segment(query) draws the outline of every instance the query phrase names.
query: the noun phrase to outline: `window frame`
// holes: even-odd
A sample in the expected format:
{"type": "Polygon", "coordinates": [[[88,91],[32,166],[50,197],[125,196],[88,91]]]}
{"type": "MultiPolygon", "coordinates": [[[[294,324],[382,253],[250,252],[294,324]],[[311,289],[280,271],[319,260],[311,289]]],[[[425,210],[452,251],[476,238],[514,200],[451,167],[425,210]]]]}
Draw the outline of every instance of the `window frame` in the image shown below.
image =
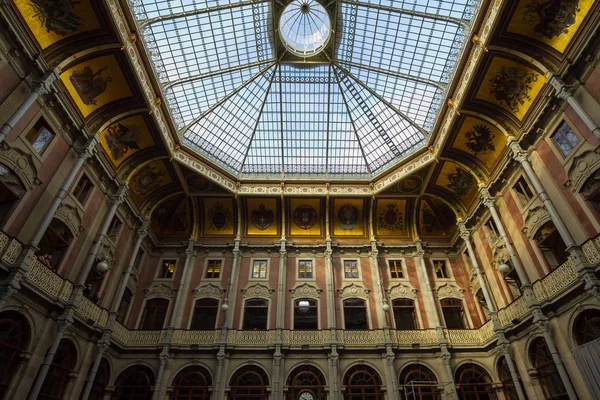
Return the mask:
{"type": "MultiPolygon", "coordinates": [[[[41,161],[44,161],[46,157],[50,154],[52,148],[56,142],[56,137],[59,136],[55,133],[59,131],[54,125],[54,124],[50,122],[51,118],[41,109],[32,119],[24,130],[20,136],[32,155],[41,161]],[[33,146],[32,142],[30,142],[27,136],[30,131],[34,129],[36,124],[37,124],[41,121],[39,120],[43,120],[45,124],[54,135],[52,139],[48,143],[45,147],[42,153],[37,152],[33,146]]],[[[39,132],[37,132],[35,137],[39,136],[39,132]]]]}
{"type": "Polygon", "coordinates": [[[408,281],[407,267],[406,260],[405,258],[385,258],[388,273],[388,277],[390,280],[397,281],[408,281]],[[397,262],[399,261],[401,263],[402,273],[403,276],[400,278],[395,278],[392,276],[392,272],[391,263],[393,262],[397,262]]]}
{"type": "Polygon", "coordinates": [[[444,328],[449,329],[455,330],[470,329],[471,324],[469,319],[468,319],[467,315],[469,311],[465,304],[464,299],[459,298],[455,297],[447,297],[438,300],[438,304],[441,311],[441,315],[443,319],[443,324],[444,328]],[[455,300],[460,302],[460,306],[461,314],[460,316],[463,326],[462,328],[449,328],[447,325],[446,317],[444,313],[444,308],[458,308],[458,305],[453,305],[445,306],[441,303],[445,300],[455,300]]]}
{"type": "Polygon", "coordinates": [[[453,281],[454,277],[450,261],[446,256],[446,258],[442,257],[430,257],[429,260],[432,269],[434,280],[437,282],[444,282],[453,281]],[[444,261],[445,265],[446,275],[448,276],[442,278],[438,277],[435,268],[435,261],[444,261]]]}
{"type": "Polygon", "coordinates": [[[204,261],[204,266],[202,274],[202,278],[201,281],[218,281],[220,282],[222,278],[223,267],[225,263],[225,258],[213,257],[206,257],[204,261]],[[210,261],[219,261],[220,265],[219,276],[215,278],[216,277],[208,277],[208,266],[210,261]]]}
{"type": "MultiPolygon", "coordinates": [[[[364,330],[371,330],[372,325],[369,310],[369,303],[367,299],[360,297],[346,297],[341,299],[342,305],[342,314],[344,330],[353,330],[357,331],[364,330]],[[347,325],[346,316],[346,308],[345,302],[348,300],[360,300],[364,302],[365,315],[366,327],[363,329],[348,329],[347,325]]],[[[358,307],[349,307],[352,308],[360,308],[358,307]]]]}
{"type": "Polygon", "coordinates": [[[342,276],[344,281],[362,281],[361,261],[361,257],[357,257],[351,258],[347,257],[349,258],[341,258],[341,268],[342,276]],[[357,274],[358,276],[356,278],[352,277],[348,278],[347,276],[346,278],[345,264],[346,262],[350,262],[354,260],[357,264],[357,274]]]}
{"type": "Polygon", "coordinates": [[[142,327],[143,322],[147,304],[149,301],[159,299],[165,300],[168,302],[166,308],[165,317],[161,328],[157,329],[153,329],[152,331],[163,330],[165,329],[168,323],[170,310],[173,302],[171,301],[172,299],[165,297],[152,297],[148,298],[145,298],[142,305],[141,310],[138,317],[138,321],[136,323],[136,330],[145,330],[142,327]]]}
{"type": "Polygon", "coordinates": [[[291,305],[292,309],[291,318],[291,326],[293,330],[306,331],[317,330],[321,330],[320,323],[320,300],[310,297],[298,297],[292,299],[291,305]],[[308,306],[316,309],[316,328],[312,329],[303,329],[295,327],[296,319],[296,307],[297,309],[296,303],[305,300],[315,302],[315,306],[308,306]]]}
{"type": "Polygon", "coordinates": [[[242,318],[240,318],[240,323],[239,330],[251,331],[258,330],[256,331],[269,330],[271,305],[270,299],[267,299],[263,297],[248,297],[243,299],[242,308],[242,318]],[[260,300],[265,301],[267,305],[266,308],[266,321],[264,329],[245,328],[246,318],[246,303],[252,300],[260,300]]]}
{"type": "Polygon", "coordinates": [[[123,229],[123,221],[115,214],[112,219],[106,234],[106,237],[110,240],[111,240],[115,243],[117,242],[123,229]],[[111,229],[114,229],[113,224],[117,221],[118,229],[115,235],[111,233],[111,229]]]}
{"type": "Polygon", "coordinates": [[[196,307],[197,302],[201,300],[213,300],[217,302],[216,309],[215,323],[213,329],[208,330],[216,330],[219,322],[219,318],[221,307],[221,300],[213,297],[199,297],[197,298],[193,298],[191,311],[188,325],[187,330],[196,330],[192,328],[194,320],[196,307]]]}
{"type": "Polygon", "coordinates": [[[269,279],[270,263],[270,257],[257,257],[255,258],[251,258],[250,260],[249,273],[249,281],[268,281],[269,279]],[[254,277],[254,263],[257,261],[266,261],[266,265],[265,276],[264,278],[260,277],[254,277]]]}
{"type": "Polygon", "coordinates": [[[178,268],[179,258],[175,257],[163,257],[165,258],[160,258],[157,269],[156,270],[155,277],[155,281],[173,281],[174,278],[178,268]],[[162,274],[164,263],[166,261],[171,261],[171,260],[175,261],[174,268],[172,274],[172,276],[166,278],[161,276],[162,274]]]}
{"type": "Polygon", "coordinates": [[[573,157],[573,156],[581,146],[586,140],[582,136],[577,130],[572,122],[568,120],[565,114],[562,114],[556,123],[551,126],[550,133],[547,137],[548,141],[551,143],[551,147],[561,161],[563,163],[564,163],[573,157]],[[564,134],[560,134],[566,141],[569,146],[570,146],[570,150],[568,154],[565,154],[560,146],[554,137],[562,128],[563,124],[566,125],[577,138],[578,142],[574,144],[570,142],[564,134]]]}
{"type": "Polygon", "coordinates": [[[537,194],[535,190],[527,177],[522,173],[517,175],[514,181],[510,186],[510,190],[515,198],[517,203],[521,210],[526,210],[537,197],[537,194]],[[521,180],[523,180],[532,194],[532,197],[524,201],[520,194],[515,188],[521,180]]]}
{"type": "Polygon", "coordinates": [[[70,192],[77,204],[84,208],[89,200],[94,189],[96,187],[85,171],[83,171],[76,182],[73,186],[70,192]],[[79,199],[78,195],[76,192],[79,186],[83,179],[86,179],[91,187],[85,196],[84,200],[79,199]]]}
{"type": "Polygon", "coordinates": [[[391,314],[394,324],[394,328],[397,330],[407,330],[402,328],[398,328],[398,325],[395,310],[397,308],[407,309],[411,307],[405,306],[395,306],[394,303],[399,300],[408,300],[412,302],[413,318],[412,318],[415,326],[413,330],[420,330],[422,325],[419,316],[419,311],[417,307],[417,299],[406,297],[399,297],[391,299],[390,303],[391,310],[391,314]]]}
{"type": "Polygon", "coordinates": [[[300,258],[296,258],[296,280],[299,281],[315,281],[316,279],[316,262],[315,258],[305,257],[298,257],[300,258]],[[312,265],[312,277],[308,278],[304,277],[300,277],[300,262],[307,262],[305,261],[310,261],[312,265]]]}

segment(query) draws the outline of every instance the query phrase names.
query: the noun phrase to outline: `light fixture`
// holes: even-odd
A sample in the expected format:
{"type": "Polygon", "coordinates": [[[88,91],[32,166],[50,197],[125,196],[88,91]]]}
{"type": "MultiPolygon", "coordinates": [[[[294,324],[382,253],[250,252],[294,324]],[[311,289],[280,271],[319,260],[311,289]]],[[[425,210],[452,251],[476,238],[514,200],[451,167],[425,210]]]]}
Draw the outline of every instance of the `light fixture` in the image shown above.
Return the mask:
{"type": "Polygon", "coordinates": [[[228,303],[223,303],[221,306],[221,310],[224,312],[228,311],[229,307],[228,303]]]}
{"type": "Polygon", "coordinates": [[[499,265],[498,268],[498,272],[499,272],[504,275],[508,275],[511,271],[511,267],[503,260],[501,260],[499,265]]]}
{"type": "Polygon", "coordinates": [[[387,313],[388,311],[389,313],[390,308],[389,304],[385,303],[382,306],[382,310],[387,313]]]}
{"type": "Polygon", "coordinates": [[[299,312],[303,313],[307,313],[309,310],[310,304],[308,300],[301,300],[299,301],[298,302],[298,308],[299,312]]]}
{"type": "Polygon", "coordinates": [[[102,260],[96,264],[96,271],[102,274],[103,273],[104,273],[110,268],[105,260],[102,260]]]}

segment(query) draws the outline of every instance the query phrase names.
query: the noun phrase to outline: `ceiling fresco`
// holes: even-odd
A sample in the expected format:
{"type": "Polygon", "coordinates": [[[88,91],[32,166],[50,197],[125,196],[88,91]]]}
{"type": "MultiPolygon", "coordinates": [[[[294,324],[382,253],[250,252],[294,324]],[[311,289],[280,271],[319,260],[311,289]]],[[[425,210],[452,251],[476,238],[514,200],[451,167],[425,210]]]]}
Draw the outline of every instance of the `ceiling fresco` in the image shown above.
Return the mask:
{"type": "MultiPolygon", "coordinates": [[[[363,50],[347,59],[339,52],[340,61],[325,68],[301,69],[293,76],[285,75],[290,66],[281,66],[269,58],[258,64],[246,63],[240,71],[229,71],[218,64],[204,65],[206,70],[182,70],[176,61],[166,71],[186,74],[168,82],[177,99],[162,97],[157,78],[148,54],[140,51],[143,38],[125,1],[97,2],[86,0],[12,0],[14,10],[32,36],[36,48],[47,49],[41,57],[53,57],[51,65],[67,65],[59,73],[61,86],[78,112],[83,125],[116,121],[97,134],[106,168],[116,170],[129,187],[131,206],[149,214],[156,236],[167,239],[192,236],[231,237],[236,233],[237,213],[234,195],[244,196],[244,234],[248,237],[277,237],[281,235],[282,199],[267,196],[285,196],[286,233],[293,238],[322,238],[325,234],[325,197],[330,195],[329,209],[331,233],[338,240],[368,238],[368,203],[373,200],[373,227],[376,238],[410,239],[415,232],[421,237],[435,239],[450,238],[455,232],[456,210],[468,210],[476,196],[479,181],[484,184],[493,177],[506,154],[506,136],[497,126],[503,126],[512,135],[548,99],[539,95],[548,83],[541,70],[559,71],[561,66],[539,59],[534,70],[530,59],[511,50],[503,53],[498,31],[502,30],[514,40],[535,41],[567,56],[580,40],[573,40],[589,15],[596,15],[600,7],[591,0],[520,0],[516,2],[483,2],[476,32],[466,32],[465,59],[456,61],[464,78],[449,93],[455,101],[459,93],[466,93],[454,110],[447,107],[446,88],[452,88],[451,76],[435,63],[419,60],[439,76],[423,76],[417,71],[405,76],[390,65],[366,69],[375,42],[383,49],[388,39],[373,37],[360,25],[363,50]],[[244,105],[233,100],[250,91],[265,106],[241,133],[259,131],[260,135],[247,139],[247,152],[233,142],[214,141],[214,146],[225,146],[218,154],[223,160],[243,151],[242,162],[273,175],[244,179],[244,172],[233,175],[215,163],[206,163],[194,171],[174,162],[183,145],[175,125],[170,126],[156,114],[168,115],[172,103],[184,112],[188,106],[190,122],[201,115],[213,115],[203,122],[227,127],[224,109],[238,111],[244,105]],[[356,173],[352,159],[365,165],[399,159],[401,151],[385,161],[386,147],[380,143],[393,129],[370,115],[375,103],[417,122],[414,129],[428,128],[414,159],[428,159],[404,174],[396,173],[416,164],[414,160],[400,161],[383,179],[393,182],[380,193],[373,177],[340,182],[332,172],[339,165],[350,162],[349,176],[356,173]],[[283,155],[280,144],[271,147],[270,142],[280,140],[282,121],[291,125],[285,130],[301,132],[304,139],[287,138],[289,146],[303,149],[287,155],[288,165],[312,178],[287,179],[277,165],[283,155]],[[314,161],[323,139],[322,130],[329,132],[327,174],[317,180],[313,174],[326,168],[314,161]],[[365,132],[367,150],[347,143],[361,141],[344,135],[352,130],[365,132]],[[436,128],[428,110],[439,102],[441,124],[436,128]],[[312,88],[313,102],[300,102],[306,87],[312,88]],[[486,51],[467,39],[476,34],[482,38],[486,51]],[[310,123],[297,118],[312,113],[319,121],[310,123]],[[88,49],[80,52],[82,40],[89,37],[88,49]],[[408,104],[419,103],[413,116],[408,104]],[[220,76],[239,77],[222,83],[220,76]],[[243,192],[245,185],[260,189],[243,192]],[[226,180],[231,184],[226,188],[217,183],[226,180]],[[185,96],[193,85],[193,97],[185,96]],[[149,79],[141,79],[140,68],[149,79]],[[425,93],[423,85],[433,88],[425,93]]],[[[151,16],[165,21],[149,23],[154,33],[160,25],[167,36],[169,25],[168,14],[151,16]]],[[[445,26],[461,23],[458,13],[445,26]]],[[[217,131],[201,132],[202,141],[217,131]]],[[[354,4],[349,0],[341,3],[350,11],[354,4]]],[[[450,55],[451,43],[442,46],[450,55]]],[[[247,45],[227,41],[226,46],[247,45]]],[[[187,165],[202,164],[197,158],[187,165]]],[[[243,23],[252,26],[251,18],[243,23]]]]}
{"type": "Polygon", "coordinates": [[[505,136],[498,128],[491,124],[478,118],[467,116],[463,120],[452,144],[451,148],[459,150],[476,158],[486,167],[488,173],[493,170],[506,148],[507,141],[505,136]]]}
{"type": "Polygon", "coordinates": [[[519,120],[523,119],[529,109],[536,99],[540,91],[546,82],[546,78],[538,72],[520,62],[501,57],[494,57],[491,62],[485,74],[476,96],[476,98],[500,107],[507,111],[519,120]]]}
{"type": "Polygon", "coordinates": [[[594,2],[590,0],[520,0],[508,26],[507,31],[539,41],[562,53],[571,41],[594,2]]]}
{"type": "Polygon", "coordinates": [[[92,113],[110,102],[131,96],[132,94],[119,63],[115,55],[106,55],[99,57],[90,59],[76,65],[66,70],[60,74],[60,78],[67,91],[84,118],[88,117],[92,113]]]}
{"type": "Polygon", "coordinates": [[[137,115],[125,118],[114,123],[99,134],[99,142],[102,148],[114,167],[118,167],[123,161],[139,151],[155,145],[154,139],[153,139],[144,116],[142,115],[137,115]]]}
{"type": "Polygon", "coordinates": [[[333,236],[365,236],[365,199],[339,199],[335,198],[333,202],[332,216],[333,228],[332,232],[333,236]]]}
{"type": "Polygon", "coordinates": [[[100,28],[100,24],[90,1],[83,0],[79,1],[67,0],[15,0],[14,4],[19,11],[34,38],[42,49],[44,49],[68,37],[100,28]]]}

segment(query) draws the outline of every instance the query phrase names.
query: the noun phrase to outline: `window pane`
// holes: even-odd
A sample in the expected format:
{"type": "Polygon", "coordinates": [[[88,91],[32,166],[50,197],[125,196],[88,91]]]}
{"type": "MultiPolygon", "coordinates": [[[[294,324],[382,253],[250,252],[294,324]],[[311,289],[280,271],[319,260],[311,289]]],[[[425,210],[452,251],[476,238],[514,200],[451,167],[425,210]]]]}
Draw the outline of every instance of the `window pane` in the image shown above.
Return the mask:
{"type": "Polygon", "coordinates": [[[218,300],[214,299],[200,299],[196,301],[191,328],[193,330],[211,330],[215,329],[215,327],[218,311],[218,300]]]}
{"type": "Polygon", "coordinates": [[[303,279],[309,279],[313,278],[313,271],[312,260],[300,260],[298,266],[298,278],[303,279]]]}
{"type": "Polygon", "coordinates": [[[209,260],[207,266],[206,278],[210,278],[214,279],[219,278],[220,274],[221,264],[221,260],[209,260]]]}
{"type": "Polygon", "coordinates": [[[253,264],[252,277],[252,278],[256,278],[260,279],[262,278],[266,278],[266,276],[267,260],[254,260],[253,264]]]}
{"type": "Polygon", "coordinates": [[[251,299],[246,301],[244,316],[244,320],[243,329],[267,329],[268,308],[266,300],[256,299],[251,299]]]}
{"type": "Polygon", "coordinates": [[[358,278],[358,272],[357,261],[355,260],[349,260],[345,261],[344,262],[344,270],[345,278],[354,279],[358,278]]]}
{"type": "Polygon", "coordinates": [[[160,278],[169,279],[173,277],[175,267],[176,263],[176,260],[163,260],[162,264],[161,265],[161,271],[159,277],[160,278]]]}
{"type": "Polygon", "coordinates": [[[297,300],[294,305],[294,329],[301,329],[314,330],[318,329],[318,322],[317,305],[316,301],[312,300],[297,300]]]}

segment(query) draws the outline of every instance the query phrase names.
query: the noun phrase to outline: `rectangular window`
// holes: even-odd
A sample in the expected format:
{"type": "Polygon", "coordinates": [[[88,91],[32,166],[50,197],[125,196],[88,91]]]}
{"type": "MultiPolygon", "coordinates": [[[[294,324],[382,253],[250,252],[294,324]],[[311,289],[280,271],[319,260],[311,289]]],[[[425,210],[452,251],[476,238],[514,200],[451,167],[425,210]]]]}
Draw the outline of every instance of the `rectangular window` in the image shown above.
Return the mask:
{"type": "Polygon", "coordinates": [[[144,254],[144,251],[140,248],[137,253],[135,258],[134,265],[135,269],[139,269],[140,264],[144,254]]]}
{"type": "Polygon", "coordinates": [[[513,188],[522,205],[526,205],[534,196],[529,185],[524,177],[520,177],[515,184],[513,188]]]}
{"type": "Polygon", "coordinates": [[[115,240],[119,233],[122,226],[122,222],[120,221],[118,217],[115,216],[111,222],[107,232],[107,236],[115,240]]]}
{"type": "Polygon", "coordinates": [[[45,120],[41,117],[35,124],[33,128],[26,134],[26,138],[29,142],[35,151],[39,154],[43,154],[53,139],[55,135],[49,127],[45,120]]]}
{"type": "Polygon", "coordinates": [[[564,120],[559,127],[555,131],[552,135],[551,138],[557,146],[561,152],[564,157],[568,156],[579,142],[580,140],[579,138],[564,120]]]}
{"type": "Polygon", "coordinates": [[[488,234],[490,241],[495,241],[499,236],[498,228],[497,227],[493,219],[491,218],[485,223],[485,228],[488,234]]]}
{"type": "Polygon", "coordinates": [[[176,262],[176,260],[163,260],[161,264],[161,267],[160,272],[158,277],[162,279],[171,279],[173,276],[175,268],[176,262]]]}
{"type": "Polygon", "coordinates": [[[252,278],[255,279],[266,279],[267,270],[267,266],[268,260],[255,260],[253,261],[252,270],[252,278]]]}
{"type": "Polygon", "coordinates": [[[358,267],[358,261],[356,260],[345,260],[344,263],[344,274],[345,278],[350,279],[357,279],[359,278],[358,267]]]}
{"type": "Polygon", "coordinates": [[[220,272],[221,268],[222,260],[207,260],[206,278],[211,279],[218,279],[220,276],[220,272]]]}
{"type": "Polygon", "coordinates": [[[463,316],[463,310],[462,303],[460,299],[444,299],[440,301],[443,314],[447,329],[465,329],[465,326],[463,316]]]}
{"type": "Polygon", "coordinates": [[[93,188],[92,184],[88,177],[84,174],[82,175],[73,192],[73,194],[80,204],[84,205],[90,193],[93,188]]]}
{"type": "Polygon", "coordinates": [[[298,265],[298,279],[313,279],[313,264],[312,260],[299,260],[298,265]]]}
{"type": "Polygon", "coordinates": [[[447,264],[445,260],[433,260],[434,270],[437,278],[443,279],[445,278],[449,278],[447,264]]]}
{"type": "Polygon", "coordinates": [[[390,260],[389,263],[391,278],[395,279],[399,279],[404,278],[404,276],[402,264],[402,260],[390,260]]]}
{"type": "Polygon", "coordinates": [[[214,330],[218,314],[218,305],[219,301],[215,299],[205,298],[196,301],[193,313],[192,321],[190,329],[193,330],[214,330]]]}

